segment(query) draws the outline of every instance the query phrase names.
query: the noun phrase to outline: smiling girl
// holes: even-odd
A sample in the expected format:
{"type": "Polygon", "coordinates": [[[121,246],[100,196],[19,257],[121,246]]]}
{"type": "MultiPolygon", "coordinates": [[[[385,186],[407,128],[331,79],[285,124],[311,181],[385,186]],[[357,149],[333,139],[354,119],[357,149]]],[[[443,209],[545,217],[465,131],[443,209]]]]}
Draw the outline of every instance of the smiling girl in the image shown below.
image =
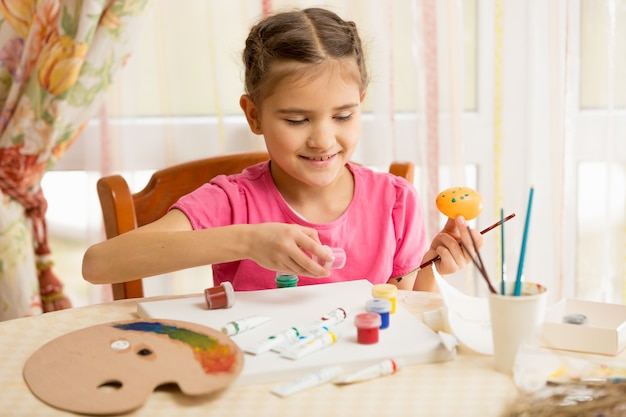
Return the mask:
{"type": "MultiPolygon", "coordinates": [[[[456,272],[471,260],[459,246],[459,239],[471,246],[470,234],[463,219],[449,220],[431,244],[427,243],[420,205],[415,188],[404,179],[387,173],[378,173],[350,161],[359,141],[361,130],[361,108],[369,81],[361,41],[355,25],[324,9],[311,8],[276,14],[259,22],[250,31],[243,54],[245,69],[245,93],[239,102],[252,132],[263,136],[271,160],[253,166],[238,175],[220,176],[179,200],[165,216],[153,223],[89,247],[83,261],[83,276],[92,283],[121,282],[196,266],[212,264],[215,284],[230,280],[235,290],[255,290],[276,287],[274,279],[277,271],[299,275],[299,285],[366,279],[375,284],[389,282],[403,289],[434,290],[435,285],[431,267],[415,272],[421,262],[439,256],[438,271],[443,274],[456,272]],[[323,245],[345,249],[346,263],[343,268],[331,270],[312,260],[311,254],[329,262],[334,259],[323,245]],[[109,262],[123,257],[126,262],[109,262]]],[[[478,244],[482,242],[481,234],[472,232],[478,244]]]]}

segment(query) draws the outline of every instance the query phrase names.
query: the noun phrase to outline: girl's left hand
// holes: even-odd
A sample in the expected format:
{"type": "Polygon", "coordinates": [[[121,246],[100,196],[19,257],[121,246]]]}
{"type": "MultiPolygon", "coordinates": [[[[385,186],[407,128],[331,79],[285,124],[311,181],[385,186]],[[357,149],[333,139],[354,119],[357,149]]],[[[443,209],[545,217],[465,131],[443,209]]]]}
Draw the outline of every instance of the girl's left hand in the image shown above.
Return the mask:
{"type": "Polygon", "coordinates": [[[478,250],[483,246],[483,239],[481,234],[476,230],[469,230],[465,220],[463,216],[459,216],[455,219],[449,218],[447,222],[441,231],[434,239],[431,245],[429,252],[431,256],[425,256],[425,259],[429,259],[435,256],[433,252],[440,256],[437,266],[438,272],[442,274],[451,274],[458,271],[468,263],[472,263],[472,258],[475,254],[468,254],[462,247],[460,243],[461,241],[466,248],[473,250],[472,238],[470,236],[470,231],[478,250]]]}

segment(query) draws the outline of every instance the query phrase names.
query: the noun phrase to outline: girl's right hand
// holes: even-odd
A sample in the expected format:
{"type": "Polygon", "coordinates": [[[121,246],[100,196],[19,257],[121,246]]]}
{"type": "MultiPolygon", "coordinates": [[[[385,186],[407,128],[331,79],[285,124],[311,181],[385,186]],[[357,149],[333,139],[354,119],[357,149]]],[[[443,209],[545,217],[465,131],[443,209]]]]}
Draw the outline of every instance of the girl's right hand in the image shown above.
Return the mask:
{"type": "Polygon", "coordinates": [[[312,260],[311,255],[315,255],[319,258],[328,261],[332,261],[333,257],[324,247],[320,241],[316,230],[298,225],[279,223],[263,223],[250,226],[249,254],[248,258],[253,260],[258,264],[266,269],[304,276],[321,278],[329,275],[330,271],[312,260]]]}

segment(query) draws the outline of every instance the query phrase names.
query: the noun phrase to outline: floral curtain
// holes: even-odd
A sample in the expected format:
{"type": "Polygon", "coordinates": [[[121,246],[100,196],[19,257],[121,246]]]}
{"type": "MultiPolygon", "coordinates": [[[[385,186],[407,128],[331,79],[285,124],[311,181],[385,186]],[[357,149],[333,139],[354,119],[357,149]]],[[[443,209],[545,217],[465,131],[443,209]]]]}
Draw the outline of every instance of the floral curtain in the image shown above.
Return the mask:
{"type": "Polygon", "coordinates": [[[85,124],[100,104],[115,75],[129,58],[139,31],[147,0],[1,0],[0,5],[0,162],[0,321],[70,307],[72,302],[64,295],[62,281],[53,273],[45,216],[47,204],[41,186],[42,177],[63,155],[68,148],[79,136],[85,124]]]}

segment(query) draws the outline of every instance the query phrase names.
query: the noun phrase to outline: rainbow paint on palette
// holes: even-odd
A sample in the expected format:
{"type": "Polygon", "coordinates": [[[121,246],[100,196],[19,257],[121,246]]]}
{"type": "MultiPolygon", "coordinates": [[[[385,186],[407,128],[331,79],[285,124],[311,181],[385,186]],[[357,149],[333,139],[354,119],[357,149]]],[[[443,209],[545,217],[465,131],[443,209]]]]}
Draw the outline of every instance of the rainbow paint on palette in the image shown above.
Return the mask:
{"type": "Polygon", "coordinates": [[[195,359],[200,363],[205,373],[223,372],[227,372],[231,371],[236,362],[236,352],[232,350],[229,346],[220,344],[218,340],[209,336],[187,329],[175,326],[168,325],[158,322],[139,321],[129,323],[112,325],[115,328],[128,331],[137,331],[154,333],[164,335],[173,340],[185,343],[193,350],[195,359]]]}

